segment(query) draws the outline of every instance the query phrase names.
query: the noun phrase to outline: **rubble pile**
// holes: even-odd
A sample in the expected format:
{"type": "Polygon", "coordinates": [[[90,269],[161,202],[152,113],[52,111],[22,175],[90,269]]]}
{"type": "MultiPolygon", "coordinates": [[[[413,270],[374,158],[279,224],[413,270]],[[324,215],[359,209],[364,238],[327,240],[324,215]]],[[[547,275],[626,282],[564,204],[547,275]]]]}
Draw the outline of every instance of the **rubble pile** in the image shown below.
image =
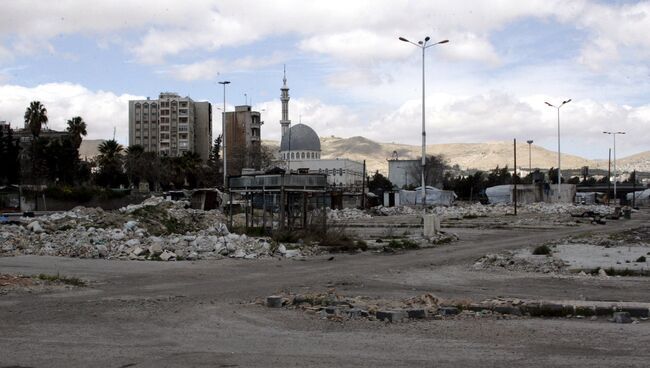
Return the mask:
{"type": "Polygon", "coordinates": [[[418,211],[412,207],[406,206],[385,207],[380,205],[370,209],[371,214],[375,216],[389,216],[410,215],[414,215],[418,214],[418,211]]]}
{"type": "Polygon", "coordinates": [[[545,214],[581,214],[587,212],[591,212],[605,216],[613,213],[615,208],[604,205],[581,205],[566,203],[545,203],[541,202],[537,203],[527,204],[522,206],[522,212],[545,214]]]}
{"type": "Polygon", "coordinates": [[[458,219],[469,218],[484,217],[498,215],[503,215],[512,210],[511,207],[503,204],[485,205],[478,203],[474,203],[472,204],[466,204],[448,207],[435,207],[431,209],[431,212],[446,219],[458,219]]]}
{"type": "Polygon", "coordinates": [[[275,250],[267,238],[256,238],[230,233],[224,223],[225,219],[219,210],[206,211],[190,209],[188,202],[164,200],[155,196],[137,205],[132,205],[122,208],[118,211],[104,211],[100,209],[77,207],[71,211],[35,218],[22,218],[20,225],[5,225],[0,228],[0,255],[17,255],[26,254],[91,258],[146,260],[183,260],[212,259],[226,257],[249,259],[276,254],[289,257],[296,256],[296,252],[281,252],[280,246],[275,250]]]}
{"type": "Polygon", "coordinates": [[[339,210],[335,209],[331,209],[327,208],[327,219],[330,221],[341,221],[361,219],[367,218],[371,218],[371,215],[361,210],[354,208],[346,208],[339,210]]]}
{"type": "Polygon", "coordinates": [[[568,272],[567,266],[565,262],[554,257],[543,255],[533,255],[529,249],[514,251],[508,251],[492,254],[488,254],[480,258],[474,263],[473,268],[478,270],[483,269],[502,269],[510,271],[525,272],[554,273],[559,274],[568,272]]]}

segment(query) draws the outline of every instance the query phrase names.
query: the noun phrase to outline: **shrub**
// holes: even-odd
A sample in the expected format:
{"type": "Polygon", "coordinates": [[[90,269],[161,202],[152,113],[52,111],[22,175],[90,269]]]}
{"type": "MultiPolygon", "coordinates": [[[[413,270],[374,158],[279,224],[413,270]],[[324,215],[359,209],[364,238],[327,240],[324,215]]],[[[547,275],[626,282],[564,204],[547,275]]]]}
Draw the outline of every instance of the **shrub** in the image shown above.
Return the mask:
{"type": "Polygon", "coordinates": [[[645,256],[641,256],[635,261],[641,263],[643,262],[646,262],[646,258],[645,256]]]}
{"type": "Polygon", "coordinates": [[[542,245],[535,248],[532,253],[534,255],[549,255],[552,253],[550,247],[549,247],[546,245],[542,245]]]}

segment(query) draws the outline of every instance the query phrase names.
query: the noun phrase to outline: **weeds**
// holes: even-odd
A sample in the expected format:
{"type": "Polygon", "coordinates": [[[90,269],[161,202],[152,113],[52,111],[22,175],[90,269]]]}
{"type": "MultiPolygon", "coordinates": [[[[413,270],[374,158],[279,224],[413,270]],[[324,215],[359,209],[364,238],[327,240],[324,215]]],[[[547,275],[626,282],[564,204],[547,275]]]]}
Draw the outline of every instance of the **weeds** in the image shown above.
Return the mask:
{"type": "Polygon", "coordinates": [[[402,240],[393,239],[388,243],[387,247],[395,249],[418,249],[420,248],[418,244],[416,242],[409,239],[400,239],[402,240]]]}
{"type": "Polygon", "coordinates": [[[68,277],[62,276],[58,273],[55,275],[39,274],[36,278],[43,281],[52,282],[59,282],[64,284],[76,286],[81,287],[86,286],[86,282],[78,278],[74,277],[68,277]]]}

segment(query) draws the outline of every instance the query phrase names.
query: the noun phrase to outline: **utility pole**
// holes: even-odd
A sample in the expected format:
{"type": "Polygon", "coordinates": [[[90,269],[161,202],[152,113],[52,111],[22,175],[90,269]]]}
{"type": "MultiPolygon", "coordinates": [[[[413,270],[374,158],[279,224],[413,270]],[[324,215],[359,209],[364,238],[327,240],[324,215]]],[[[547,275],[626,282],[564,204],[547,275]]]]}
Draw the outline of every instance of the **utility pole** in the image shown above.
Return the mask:
{"type": "Polygon", "coordinates": [[[223,101],[222,124],[222,132],[223,144],[222,142],[223,150],[223,185],[224,191],[227,187],[227,150],[226,143],[227,145],[226,128],[226,85],[231,83],[229,81],[219,81],[218,83],[223,85],[223,101]]]}
{"type": "Polygon", "coordinates": [[[516,137],[514,140],[514,173],[512,179],[514,186],[513,199],[514,197],[514,214],[516,217],[517,213],[517,182],[516,178],[517,172],[516,147],[516,137]]]}
{"type": "Polygon", "coordinates": [[[608,206],[610,205],[611,189],[611,148],[609,149],[608,160],[608,187],[607,202],[608,206]]]}
{"type": "Polygon", "coordinates": [[[528,140],[527,142],[529,146],[529,174],[533,173],[532,172],[532,168],[531,151],[531,146],[533,142],[533,140],[528,140]]]}

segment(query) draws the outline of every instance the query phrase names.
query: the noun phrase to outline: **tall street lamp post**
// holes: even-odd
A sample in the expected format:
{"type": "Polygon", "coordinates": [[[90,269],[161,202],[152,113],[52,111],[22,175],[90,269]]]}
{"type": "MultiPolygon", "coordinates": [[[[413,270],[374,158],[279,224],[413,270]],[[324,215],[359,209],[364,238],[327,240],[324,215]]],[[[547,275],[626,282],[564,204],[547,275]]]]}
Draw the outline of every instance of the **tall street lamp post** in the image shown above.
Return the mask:
{"type": "Polygon", "coordinates": [[[560,108],[571,101],[570,99],[563,101],[558,107],[548,102],[544,102],[549,106],[557,109],[558,133],[558,170],[557,197],[559,203],[561,200],[561,181],[562,177],[561,172],[561,159],[560,136],[560,108]]]}
{"type": "Polygon", "coordinates": [[[532,173],[532,168],[531,151],[531,146],[533,142],[533,140],[527,140],[527,144],[529,145],[529,174],[532,173]]]}
{"type": "Polygon", "coordinates": [[[227,185],[227,159],[226,154],[227,156],[226,143],[227,142],[226,135],[226,122],[225,124],[226,116],[226,85],[231,83],[228,81],[219,81],[218,83],[223,85],[223,101],[222,122],[223,154],[223,171],[224,169],[223,176],[223,188],[226,189],[227,185]]]}
{"type": "Polygon", "coordinates": [[[422,50],[422,148],[421,177],[422,199],[423,212],[426,207],[426,195],[425,176],[426,154],[426,139],[425,116],[425,50],[430,47],[440,44],[448,43],[450,40],[444,40],[431,44],[427,44],[430,39],[427,35],[423,41],[413,42],[403,37],[399,37],[400,40],[414,45],[422,50]]]}
{"type": "Polygon", "coordinates": [[[605,131],[602,133],[606,134],[614,136],[613,137],[613,147],[614,161],[613,159],[614,167],[614,201],[616,205],[617,197],[617,178],[616,157],[616,135],[621,134],[627,134],[624,132],[613,132],[605,131]]]}

